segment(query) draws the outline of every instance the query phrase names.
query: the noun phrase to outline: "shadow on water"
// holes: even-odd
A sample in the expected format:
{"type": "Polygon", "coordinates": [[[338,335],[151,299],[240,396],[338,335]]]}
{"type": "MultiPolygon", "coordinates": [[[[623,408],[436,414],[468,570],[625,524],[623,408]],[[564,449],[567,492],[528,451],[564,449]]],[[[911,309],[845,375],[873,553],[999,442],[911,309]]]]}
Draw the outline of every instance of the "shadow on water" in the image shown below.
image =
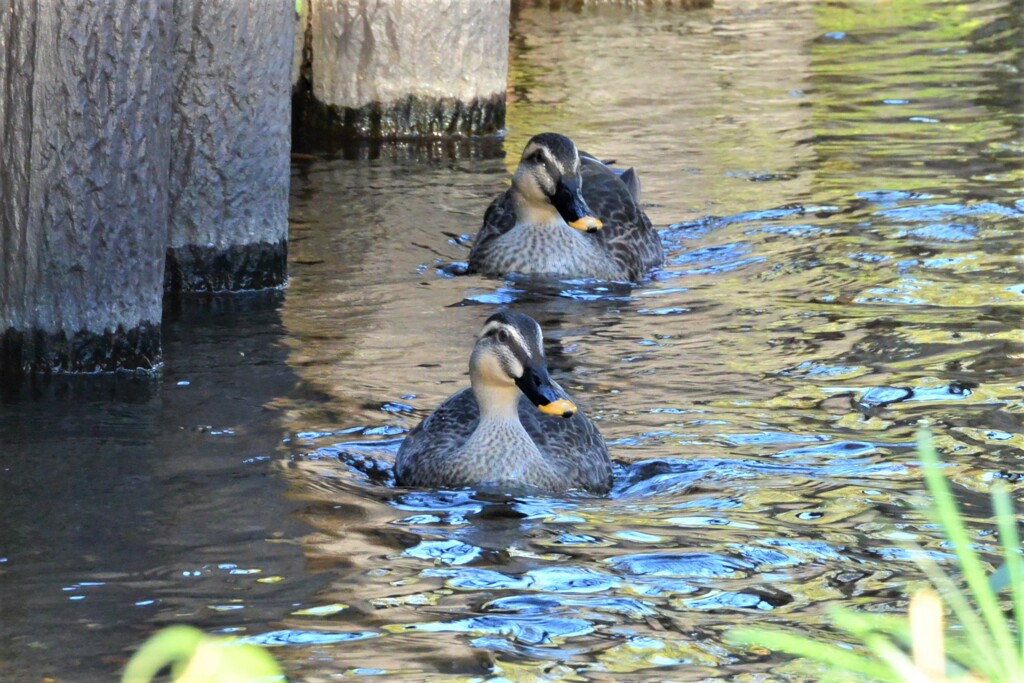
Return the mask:
{"type": "Polygon", "coordinates": [[[379,675],[395,680],[728,679],[818,681],[819,669],[727,645],[723,635],[735,626],[760,623],[828,639],[823,612],[835,603],[885,613],[905,610],[904,586],[920,578],[905,545],[913,541],[944,563],[949,552],[921,514],[925,500],[912,441],[917,422],[928,418],[983,551],[993,544],[983,495],[997,477],[1019,488],[1024,439],[1021,237],[1024,37],[1018,3],[743,3],[724,0],[704,10],[516,3],[505,154],[443,148],[333,150],[295,161],[292,186],[290,286],[269,301],[209,302],[172,314],[165,324],[167,366],[160,378],[140,383],[119,378],[25,393],[2,404],[0,568],[0,678],[108,680],[128,650],[160,623],[187,622],[268,644],[296,681],[379,675]],[[467,491],[421,491],[395,488],[390,468],[404,433],[468,381],[468,355],[482,321],[503,305],[528,313],[542,322],[552,373],[598,424],[616,461],[616,485],[610,497],[495,497],[467,491]],[[487,202],[504,189],[524,141],[540,130],[565,131],[585,149],[639,168],[648,210],[668,249],[666,268],[636,286],[452,276],[451,264],[464,261],[487,202]],[[601,45],[579,59],[579,45],[601,45]]]}
{"type": "Polygon", "coordinates": [[[107,680],[151,629],[160,624],[189,622],[210,630],[242,632],[273,619],[318,583],[305,572],[301,550],[292,542],[306,531],[293,517],[280,481],[269,475],[274,445],[280,438],[269,403],[292,390],[296,378],[283,360],[278,309],[283,295],[279,293],[188,303],[164,320],[165,369],[157,376],[52,377],[38,380],[4,403],[0,418],[4,444],[0,488],[5,520],[0,527],[0,568],[5,586],[0,608],[0,678],[7,680],[107,680]]]}

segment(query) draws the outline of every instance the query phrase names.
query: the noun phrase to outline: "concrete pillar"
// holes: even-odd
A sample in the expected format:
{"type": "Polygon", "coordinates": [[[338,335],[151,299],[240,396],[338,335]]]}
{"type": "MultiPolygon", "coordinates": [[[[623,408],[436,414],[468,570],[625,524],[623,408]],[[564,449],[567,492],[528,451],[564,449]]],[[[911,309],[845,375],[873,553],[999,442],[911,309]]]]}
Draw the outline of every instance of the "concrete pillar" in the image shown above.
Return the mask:
{"type": "Polygon", "coordinates": [[[0,375],[43,371],[93,371],[155,367],[161,360],[160,320],[167,217],[169,77],[169,0],[110,2],[106,0],[8,0],[0,14],[0,105],[0,305],[0,375]]]}
{"type": "Polygon", "coordinates": [[[495,134],[504,124],[510,0],[308,0],[304,58],[296,87],[296,132],[299,139],[324,134],[347,138],[377,139],[495,134]]]}
{"type": "Polygon", "coordinates": [[[286,279],[288,187],[290,175],[290,88],[296,14],[295,0],[175,0],[174,84],[175,94],[171,118],[173,141],[170,186],[170,221],[165,284],[167,293],[248,290],[282,285],[286,279]]]}

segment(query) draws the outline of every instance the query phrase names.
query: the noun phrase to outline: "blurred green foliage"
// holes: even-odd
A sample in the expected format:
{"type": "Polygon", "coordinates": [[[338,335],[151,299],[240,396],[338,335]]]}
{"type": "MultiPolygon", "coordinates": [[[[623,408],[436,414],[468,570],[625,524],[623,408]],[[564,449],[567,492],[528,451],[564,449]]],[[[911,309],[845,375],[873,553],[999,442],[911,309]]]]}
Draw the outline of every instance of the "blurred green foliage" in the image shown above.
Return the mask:
{"type": "Polygon", "coordinates": [[[240,643],[233,639],[209,636],[192,627],[179,625],[163,629],[145,642],[130,660],[123,674],[122,683],[148,683],[169,666],[174,683],[267,683],[286,680],[280,668],[272,656],[260,646],[240,643]]]}

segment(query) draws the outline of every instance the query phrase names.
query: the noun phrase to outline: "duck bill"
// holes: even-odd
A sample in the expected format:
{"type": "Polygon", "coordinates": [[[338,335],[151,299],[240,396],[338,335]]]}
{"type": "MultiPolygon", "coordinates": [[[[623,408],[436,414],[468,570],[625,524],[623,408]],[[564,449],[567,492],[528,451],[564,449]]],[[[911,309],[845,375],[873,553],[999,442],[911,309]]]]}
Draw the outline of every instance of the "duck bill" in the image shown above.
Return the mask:
{"type": "Polygon", "coordinates": [[[603,227],[602,222],[595,217],[583,197],[579,176],[572,178],[563,177],[558,183],[555,194],[551,199],[552,203],[569,226],[578,230],[590,233],[596,232],[603,227]]]}
{"type": "Polygon", "coordinates": [[[531,402],[543,413],[568,418],[573,416],[577,410],[575,405],[556,391],[545,367],[529,366],[524,369],[523,376],[516,380],[516,384],[531,402]]]}

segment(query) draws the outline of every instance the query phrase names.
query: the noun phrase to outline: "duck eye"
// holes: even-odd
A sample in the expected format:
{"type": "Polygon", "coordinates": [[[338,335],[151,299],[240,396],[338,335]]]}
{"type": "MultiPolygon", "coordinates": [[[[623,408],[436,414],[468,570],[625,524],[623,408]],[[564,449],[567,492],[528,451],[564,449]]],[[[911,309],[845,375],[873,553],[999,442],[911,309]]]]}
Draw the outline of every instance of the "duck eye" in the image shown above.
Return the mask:
{"type": "Polygon", "coordinates": [[[528,161],[532,162],[537,163],[541,162],[543,158],[543,153],[539,150],[537,150],[528,157],[528,161]]]}
{"type": "Polygon", "coordinates": [[[499,329],[496,334],[497,340],[501,343],[507,343],[509,340],[509,333],[503,329],[499,329]]]}

